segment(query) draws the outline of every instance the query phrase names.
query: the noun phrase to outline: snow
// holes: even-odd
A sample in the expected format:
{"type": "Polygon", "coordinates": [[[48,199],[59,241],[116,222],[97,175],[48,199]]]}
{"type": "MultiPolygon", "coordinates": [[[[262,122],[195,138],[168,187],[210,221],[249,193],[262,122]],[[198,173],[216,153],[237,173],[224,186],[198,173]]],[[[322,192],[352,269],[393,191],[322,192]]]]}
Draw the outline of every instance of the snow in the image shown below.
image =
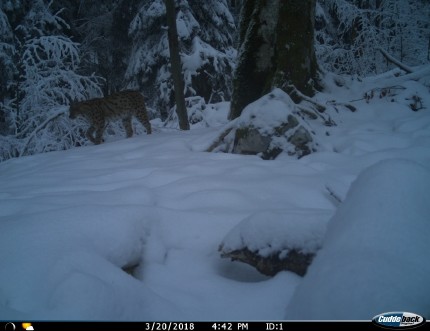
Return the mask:
{"type": "Polygon", "coordinates": [[[189,11],[185,13],[181,11],[179,11],[177,15],[177,22],[176,20],[177,27],[177,31],[179,39],[184,39],[182,40],[190,39],[193,34],[193,31],[197,30],[201,27],[197,21],[189,11]]]}
{"type": "Polygon", "coordinates": [[[340,207],[330,224],[323,246],[296,292],[287,310],[287,319],[340,319],[366,320],[376,312],[403,311],[411,311],[427,317],[430,312],[430,289],[428,283],[428,276],[430,272],[430,261],[427,255],[430,248],[430,225],[429,221],[430,207],[428,198],[430,191],[430,171],[415,162],[398,159],[391,159],[380,162],[364,171],[353,184],[344,203],[340,207]],[[331,303],[327,304],[328,297],[331,303]]]}
{"type": "Polygon", "coordinates": [[[295,111],[296,107],[294,103],[288,95],[280,89],[276,88],[270,93],[266,95],[254,102],[248,105],[243,111],[237,122],[238,126],[241,127],[249,126],[250,121],[261,133],[269,134],[273,133],[274,128],[278,127],[281,123],[288,123],[288,115],[295,111]],[[264,111],[264,117],[259,115],[264,111]]]}
{"type": "Polygon", "coordinates": [[[298,210],[284,209],[286,210],[266,211],[259,212],[252,215],[241,222],[226,236],[221,245],[224,252],[229,252],[246,248],[255,253],[263,257],[267,257],[274,254],[286,254],[290,250],[295,249],[303,253],[315,253],[321,248],[326,229],[326,224],[332,215],[332,213],[326,210],[318,211],[320,210],[297,209],[298,210]]]}
{"type": "MultiPolygon", "coordinates": [[[[354,113],[342,108],[332,114],[338,126],[316,130],[321,144],[319,151],[299,159],[282,154],[275,160],[267,162],[256,156],[204,152],[205,146],[218,135],[226,121],[228,103],[207,106],[202,112],[207,119],[186,132],[164,127],[156,120],[152,121],[155,133],[119,140],[109,135],[104,144],[13,159],[0,163],[0,320],[39,320],[270,320],[324,318],[369,319],[385,310],[410,310],[429,318],[428,252],[429,214],[430,115],[427,108],[417,112],[411,111],[405,98],[417,92],[426,107],[430,104],[428,90],[418,83],[410,83],[405,90],[389,97],[353,102],[358,110],[354,113]],[[233,247],[252,245],[264,254],[297,246],[313,251],[322,246],[304,279],[290,272],[282,272],[271,278],[262,276],[250,266],[220,258],[218,248],[221,243],[233,247]],[[131,276],[121,269],[135,267],[131,276]]],[[[343,102],[361,98],[367,85],[349,81],[349,90],[332,85],[330,94],[317,94],[314,99],[323,104],[333,99],[343,102]]]]}

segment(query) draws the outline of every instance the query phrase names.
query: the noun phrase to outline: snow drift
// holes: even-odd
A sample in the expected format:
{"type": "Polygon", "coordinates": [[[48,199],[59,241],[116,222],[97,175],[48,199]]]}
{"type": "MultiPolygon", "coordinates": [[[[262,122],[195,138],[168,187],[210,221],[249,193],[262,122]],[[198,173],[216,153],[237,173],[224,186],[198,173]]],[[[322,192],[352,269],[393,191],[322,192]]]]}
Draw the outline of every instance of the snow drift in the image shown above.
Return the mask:
{"type": "Polygon", "coordinates": [[[430,312],[430,289],[428,279],[430,272],[430,260],[427,255],[430,250],[430,206],[429,202],[430,190],[430,171],[415,162],[395,159],[383,161],[371,167],[362,173],[353,184],[345,200],[329,224],[323,247],[315,259],[303,281],[299,286],[287,310],[287,319],[344,320],[348,319],[361,320],[369,320],[378,313],[393,311],[409,311],[428,317],[430,312]]]}

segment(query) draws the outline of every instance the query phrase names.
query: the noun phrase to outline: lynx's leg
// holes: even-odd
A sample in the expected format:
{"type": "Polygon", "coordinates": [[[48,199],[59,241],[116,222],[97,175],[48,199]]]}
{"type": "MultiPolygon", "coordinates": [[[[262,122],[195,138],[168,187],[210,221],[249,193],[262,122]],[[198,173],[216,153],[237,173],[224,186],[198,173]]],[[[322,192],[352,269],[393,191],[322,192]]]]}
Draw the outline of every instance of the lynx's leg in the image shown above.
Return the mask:
{"type": "Polygon", "coordinates": [[[86,132],[86,136],[92,143],[96,144],[96,142],[94,138],[94,131],[97,129],[92,125],[86,132]]]}
{"type": "Polygon", "coordinates": [[[145,127],[147,134],[151,134],[152,132],[151,125],[148,119],[146,108],[144,107],[136,112],[135,114],[136,118],[140,121],[143,126],[145,127]]]}
{"type": "Polygon", "coordinates": [[[99,121],[96,125],[96,134],[94,144],[98,145],[99,144],[103,142],[103,134],[105,126],[105,122],[104,119],[99,119],[99,121]]]}
{"type": "Polygon", "coordinates": [[[129,116],[124,118],[123,118],[122,122],[125,129],[126,130],[127,138],[129,138],[133,136],[133,132],[131,120],[131,116],[129,116]]]}

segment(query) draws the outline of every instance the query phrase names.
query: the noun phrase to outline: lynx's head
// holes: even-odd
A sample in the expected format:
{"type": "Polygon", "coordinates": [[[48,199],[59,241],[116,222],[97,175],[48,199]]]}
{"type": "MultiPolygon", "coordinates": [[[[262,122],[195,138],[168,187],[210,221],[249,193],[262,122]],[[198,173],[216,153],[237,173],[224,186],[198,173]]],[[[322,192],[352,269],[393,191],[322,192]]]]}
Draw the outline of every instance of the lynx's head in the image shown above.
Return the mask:
{"type": "Polygon", "coordinates": [[[69,118],[71,119],[75,119],[80,113],[80,109],[79,102],[74,101],[70,103],[69,114],[69,118]]]}

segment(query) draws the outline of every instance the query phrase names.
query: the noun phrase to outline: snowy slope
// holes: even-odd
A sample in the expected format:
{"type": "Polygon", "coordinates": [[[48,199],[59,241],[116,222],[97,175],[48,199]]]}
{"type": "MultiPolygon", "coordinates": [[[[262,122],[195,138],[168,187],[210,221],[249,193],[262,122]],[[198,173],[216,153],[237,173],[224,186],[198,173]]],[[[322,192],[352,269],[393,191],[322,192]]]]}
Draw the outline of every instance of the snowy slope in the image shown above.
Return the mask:
{"type": "MultiPolygon", "coordinates": [[[[333,115],[339,126],[327,128],[327,135],[323,135],[321,151],[298,160],[282,155],[273,161],[263,161],[259,157],[203,152],[204,147],[218,134],[219,128],[196,128],[187,133],[158,127],[153,134],[66,151],[13,159],[0,164],[0,319],[153,320],[277,320],[285,318],[288,304],[303,313],[302,299],[292,298],[296,288],[302,289],[308,281],[288,272],[283,272],[272,278],[263,277],[250,267],[219,258],[218,247],[228,233],[244,220],[268,215],[321,213],[324,222],[333,215],[339,224],[338,203],[329,193],[334,191],[339,198],[345,199],[351,184],[364,170],[384,160],[403,159],[414,164],[405,170],[419,169],[424,173],[430,168],[430,113],[428,109],[412,113],[405,98],[419,92],[425,105],[430,105],[429,92],[417,83],[411,83],[407,90],[401,91],[393,102],[386,98],[359,101],[354,104],[359,110],[355,113],[343,110],[333,115]],[[137,265],[133,277],[120,268],[137,265]]],[[[358,87],[341,94],[334,87],[330,95],[321,94],[315,97],[322,103],[334,97],[342,101],[356,99],[361,92],[358,87]]],[[[367,186],[372,190],[371,182],[366,178],[356,185],[365,188],[353,192],[358,202],[364,201],[367,186]]],[[[420,242],[407,250],[424,258],[429,246],[420,242]]],[[[356,208],[346,203],[342,205],[342,218],[356,217],[356,208]]],[[[326,242],[330,243],[336,239],[336,227],[329,224],[326,242]]],[[[346,230],[347,236],[359,243],[365,233],[346,230]]],[[[227,104],[207,108],[218,112],[225,120],[227,104]]],[[[378,192],[381,201],[390,201],[391,192],[378,192]]],[[[332,308],[332,299],[319,297],[319,303],[332,308]]],[[[430,187],[422,184],[420,195],[430,194],[430,187]]],[[[402,279],[406,279],[412,270],[401,268],[402,279]]],[[[403,195],[401,199],[413,204],[414,196],[403,195]]],[[[318,280],[322,287],[329,273],[318,280]]],[[[396,174],[388,173],[384,181],[396,174]]],[[[428,285],[422,290],[429,295],[428,285]]],[[[390,245],[397,243],[394,235],[390,245]]],[[[318,278],[313,271],[308,276],[318,278]]],[[[351,270],[343,270],[346,277],[351,270]]],[[[308,318],[305,311],[300,318],[308,318]]],[[[338,300],[344,295],[339,291],[338,300]]],[[[259,233],[247,233],[252,237],[259,233]]],[[[319,289],[313,287],[310,294],[319,289]]]]}
{"type": "Polygon", "coordinates": [[[307,319],[366,320],[376,312],[409,311],[428,317],[430,313],[430,288],[428,282],[430,271],[430,261],[428,254],[430,247],[430,207],[428,195],[430,188],[430,171],[415,162],[398,159],[389,159],[381,162],[365,170],[354,182],[345,200],[330,223],[323,246],[296,292],[287,310],[287,319],[307,319]],[[328,297],[332,304],[326,305],[328,297]]]}

